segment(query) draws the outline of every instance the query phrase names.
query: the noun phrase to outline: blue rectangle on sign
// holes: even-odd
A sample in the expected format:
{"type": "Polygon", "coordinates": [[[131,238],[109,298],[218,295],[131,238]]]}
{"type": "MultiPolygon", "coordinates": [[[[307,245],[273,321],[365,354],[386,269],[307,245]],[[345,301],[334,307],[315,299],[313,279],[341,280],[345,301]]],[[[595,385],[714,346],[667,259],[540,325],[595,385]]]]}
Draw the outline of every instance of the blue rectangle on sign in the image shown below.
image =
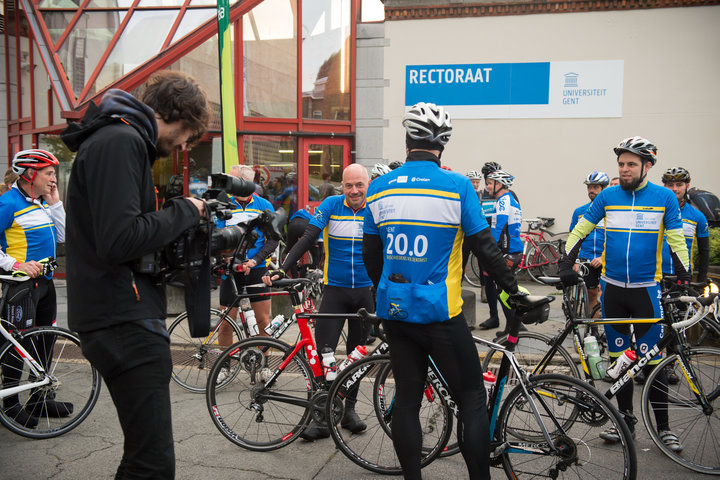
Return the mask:
{"type": "Polygon", "coordinates": [[[440,105],[548,105],[549,94],[550,62],[532,63],[470,64],[438,65],[406,65],[406,105],[412,105],[419,102],[430,102],[440,105]]]}

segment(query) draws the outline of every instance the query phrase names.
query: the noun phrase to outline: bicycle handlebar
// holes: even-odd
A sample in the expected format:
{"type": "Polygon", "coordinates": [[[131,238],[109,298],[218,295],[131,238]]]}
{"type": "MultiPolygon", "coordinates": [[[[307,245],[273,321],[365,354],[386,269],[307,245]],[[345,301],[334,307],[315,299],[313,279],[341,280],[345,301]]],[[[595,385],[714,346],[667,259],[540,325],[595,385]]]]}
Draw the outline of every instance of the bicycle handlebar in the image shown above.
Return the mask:
{"type": "MultiPolygon", "coordinates": [[[[687,328],[697,323],[711,312],[718,320],[718,311],[720,308],[720,294],[713,293],[709,295],[697,297],[689,296],[680,296],[670,300],[676,302],[680,302],[693,305],[698,307],[692,317],[672,324],[672,328],[679,331],[687,328]]],[[[669,301],[668,303],[673,303],[669,301]]]]}
{"type": "Polygon", "coordinates": [[[380,325],[382,319],[376,315],[369,312],[364,308],[362,308],[357,311],[358,316],[364,321],[366,321],[376,326],[380,325]]]}

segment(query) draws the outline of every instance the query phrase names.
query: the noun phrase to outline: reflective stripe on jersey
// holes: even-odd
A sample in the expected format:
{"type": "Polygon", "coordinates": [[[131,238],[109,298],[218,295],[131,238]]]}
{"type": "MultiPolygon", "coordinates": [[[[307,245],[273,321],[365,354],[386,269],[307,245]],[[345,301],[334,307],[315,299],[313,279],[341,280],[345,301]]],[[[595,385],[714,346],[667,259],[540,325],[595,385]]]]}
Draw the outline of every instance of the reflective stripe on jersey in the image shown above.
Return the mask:
{"type": "Polygon", "coordinates": [[[673,250],[687,268],[689,268],[687,248],[683,237],[679,206],[676,197],[669,189],[648,182],[643,186],[631,192],[623,190],[620,186],[608,187],[598,195],[586,213],[569,235],[566,247],[567,252],[571,252],[578,242],[585,238],[602,219],[606,218],[605,244],[606,246],[603,259],[603,279],[618,286],[650,286],[661,279],[662,242],[665,233],[673,250]]]}
{"type": "MultiPolygon", "coordinates": [[[[598,225],[593,230],[583,241],[581,247],[578,257],[589,260],[602,256],[605,246],[605,229],[598,225]]],[[[569,230],[572,231],[577,224],[583,217],[585,213],[593,202],[588,202],[588,203],[577,208],[573,214],[569,230]]],[[[602,224],[604,227],[604,222],[602,224]]]]}
{"type": "MultiPolygon", "coordinates": [[[[683,233],[687,246],[690,260],[692,261],[693,251],[696,246],[696,239],[709,237],[709,226],[706,217],[698,209],[686,202],[680,210],[683,224],[683,233]]],[[[662,272],[665,274],[674,274],[674,265],[671,258],[669,246],[666,240],[663,242],[662,265],[662,272]]]]}
{"type": "Polygon", "coordinates": [[[380,236],[383,246],[383,270],[377,293],[377,314],[385,319],[415,323],[432,323],[445,321],[460,314],[462,309],[461,289],[462,273],[462,245],[465,234],[472,235],[488,227],[481,210],[479,201],[470,181],[464,175],[440,169],[433,161],[413,160],[407,162],[401,167],[374,180],[369,187],[364,229],[367,234],[380,236]]]}
{"type": "Polygon", "coordinates": [[[372,285],[363,262],[362,252],[363,223],[365,212],[365,205],[356,212],[346,204],[344,195],[337,195],[326,198],[315,210],[315,214],[309,223],[323,230],[323,246],[325,255],[324,272],[324,284],[333,286],[350,288],[367,287],[372,285]]]}
{"type": "MultiPolygon", "coordinates": [[[[274,209],[271,203],[267,200],[253,193],[247,204],[243,207],[237,200],[232,199],[236,206],[232,211],[232,218],[226,221],[218,221],[217,225],[221,228],[247,222],[257,217],[267,209],[273,211],[274,209]]],[[[247,253],[247,260],[252,259],[265,244],[266,240],[265,236],[259,229],[254,229],[258,236],[254,245],[247,253]]],[[[252,268],[262,268],[267,267],[270,259],[264,259],[264,261],[252,268]]]]}
{"type": "Polygon", "coordinates": [[[8,259],[8,265],[2,265],[7,270],[11,270],[13,262],[7,256],[14,258],[18,262],[37,261],[51,256],[56,257],[56,246],[58,237],[55,224],[52,218],[47,204],[32,203],[15,187],[0,197],[0,246],[8,259]]]}

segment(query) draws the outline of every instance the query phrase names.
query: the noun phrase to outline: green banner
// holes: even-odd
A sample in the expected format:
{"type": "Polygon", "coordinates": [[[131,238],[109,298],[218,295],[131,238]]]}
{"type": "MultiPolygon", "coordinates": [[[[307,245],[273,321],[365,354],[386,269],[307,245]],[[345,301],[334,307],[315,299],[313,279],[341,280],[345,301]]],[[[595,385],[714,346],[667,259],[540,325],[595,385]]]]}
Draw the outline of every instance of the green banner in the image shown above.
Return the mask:
{"type": "Polygon", "coordinates": [[[236,124],[232,56],[230,32],[230,15],[229,0],[217,0],[217,7],[219,64],[220,70],[221,115],[222,121],[222,147],[224,171],[228,173],[231,166],[239,163],[238,154],[236,124]]]}

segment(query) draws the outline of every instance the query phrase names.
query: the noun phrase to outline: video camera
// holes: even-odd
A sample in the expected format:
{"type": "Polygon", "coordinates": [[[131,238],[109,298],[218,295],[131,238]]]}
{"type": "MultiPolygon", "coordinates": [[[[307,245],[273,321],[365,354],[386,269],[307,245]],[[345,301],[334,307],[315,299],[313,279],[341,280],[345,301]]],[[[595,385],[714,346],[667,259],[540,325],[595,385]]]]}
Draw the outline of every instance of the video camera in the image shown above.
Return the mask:
{"type": "Polygon", "coordinates": [[[166,281],[182,284],[185,288],[185,301],[190,323],[191,336],[204,336],[208,334],[209,325],[211,278],[211,268],[223,261],[222,257],[230,252],[239,260],[244,260],[245,253],[257,240],[256,228],[268,238],[278,240],[282,237],[281,231],[286,219],[285,211],[281,209],[276,212],[268,210],[246,222],[218,229],[216,220],[225,221],[232,219],[232,211],[235,207],[230,196],[249,197],[255,192],[255,184],[251,181],[238,178],[220,173],[210,175],[208,181],[209,189],[201,196],[205,202],[206,214],[197,225],[189,229],[159,252],[143,257],[135,266],[136,272],[163,276],[166,281]]]}

